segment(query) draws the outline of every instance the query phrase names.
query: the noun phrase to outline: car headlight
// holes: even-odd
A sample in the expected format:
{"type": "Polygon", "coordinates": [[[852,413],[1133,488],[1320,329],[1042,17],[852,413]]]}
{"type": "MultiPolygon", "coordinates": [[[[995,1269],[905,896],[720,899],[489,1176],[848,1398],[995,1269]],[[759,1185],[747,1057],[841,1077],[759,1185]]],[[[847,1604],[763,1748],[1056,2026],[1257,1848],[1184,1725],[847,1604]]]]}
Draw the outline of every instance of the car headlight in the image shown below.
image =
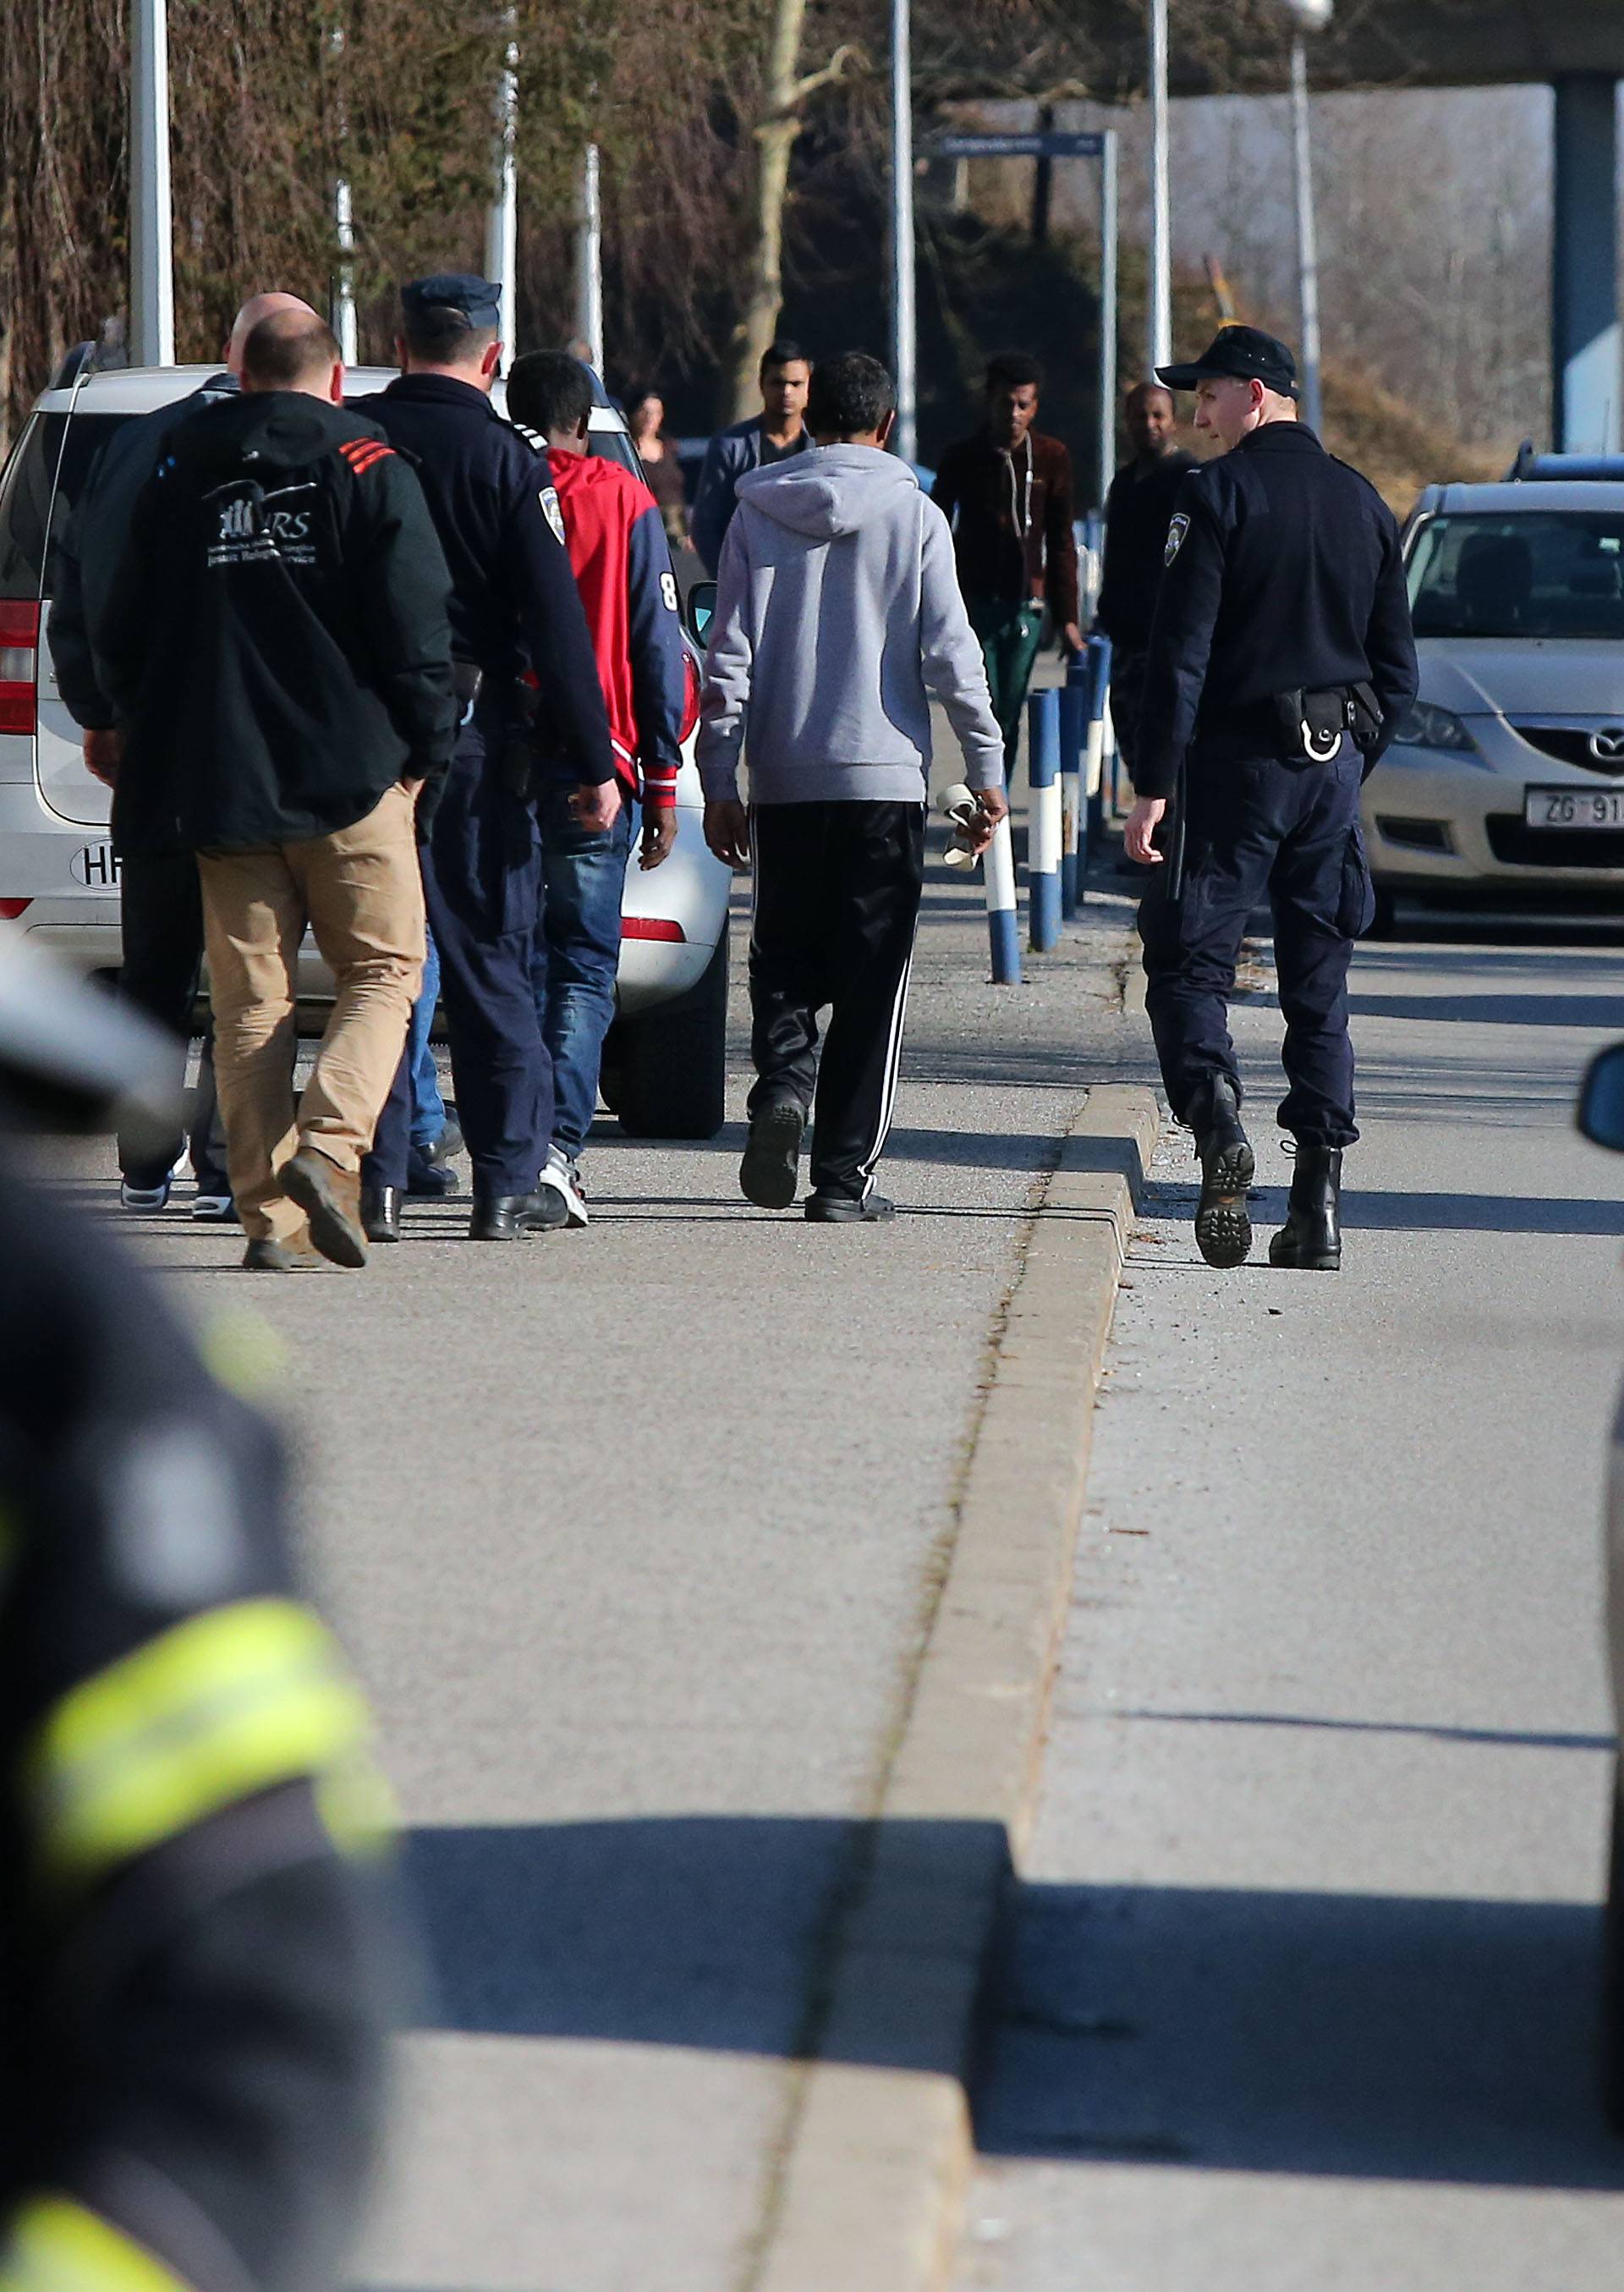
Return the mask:
{"type": "Polygon", "coordinates": [[[1396,744],[1460,755],[1476,763],[1485,763],[1464,722],[1455,714],[1435,705],[1419,700],[1411,703],[1398,724],[1395,737],[1396,744]]]}

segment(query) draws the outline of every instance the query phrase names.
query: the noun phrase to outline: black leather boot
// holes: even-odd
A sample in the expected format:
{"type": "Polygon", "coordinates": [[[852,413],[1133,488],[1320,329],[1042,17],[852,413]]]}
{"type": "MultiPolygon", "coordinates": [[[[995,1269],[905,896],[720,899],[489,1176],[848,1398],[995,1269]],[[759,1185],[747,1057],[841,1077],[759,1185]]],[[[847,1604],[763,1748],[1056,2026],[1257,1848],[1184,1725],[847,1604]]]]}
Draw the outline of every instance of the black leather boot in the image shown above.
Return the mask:
{"type": "Polygon", "coordinates": [[[1303,1270],[1339,1270],[1341,1245],[1339,1201],[1342,1150],[1298,1145],[1285,1226],[1270,1240],[1269,1259],[1274,1266],[1303,1270]]]}
{"type": "Polygon", "coordinates": [[[553,1189],[543,1189],[529,1194],[502,1197],[477,1196],[473,1203],[469,1238],[480,1241],[509,1241],[560,1228],[567,1218],[567,1208],[561,1197],[553,1189]]]}
{"type": "Polygon", "coordinates": [[[360,1204],[363,1226],[368,1239],[375,1243],[398,1243],[402,1238],[401,1225],[402,1190],[393,1186],[363,1187],[360,1204]]]}
{"type": "Polygon", "coordinates": [[[1253,1152],[1241,1123],[1237,1091],[1227,1076],[1216,1074],[1188,1116],[1202,1171],[1202,1182],[1195,1222],[1196,1242],[1206,1263],[1226,1270],[1244,1263],[1250,1253],[1252,1235],[1247,1201],[1255,1167],[1253,1152]]]}

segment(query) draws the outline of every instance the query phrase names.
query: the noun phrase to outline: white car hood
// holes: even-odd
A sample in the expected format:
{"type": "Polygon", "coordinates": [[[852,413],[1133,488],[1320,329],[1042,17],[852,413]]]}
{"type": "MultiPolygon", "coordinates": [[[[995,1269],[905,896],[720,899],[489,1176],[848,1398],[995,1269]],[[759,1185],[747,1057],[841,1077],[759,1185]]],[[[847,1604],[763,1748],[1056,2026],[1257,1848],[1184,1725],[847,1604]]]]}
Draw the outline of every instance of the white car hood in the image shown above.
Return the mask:
{"type": "Polygon", "coordinates": [[[1499,714],[1510,718],[1552,722],[1568,718],[1600,719],[1624,725],[1624,642],[1577,639],[1526,640],[1434,638],[1418,641],[1420,698],[1463,716],[1499,714]]]}

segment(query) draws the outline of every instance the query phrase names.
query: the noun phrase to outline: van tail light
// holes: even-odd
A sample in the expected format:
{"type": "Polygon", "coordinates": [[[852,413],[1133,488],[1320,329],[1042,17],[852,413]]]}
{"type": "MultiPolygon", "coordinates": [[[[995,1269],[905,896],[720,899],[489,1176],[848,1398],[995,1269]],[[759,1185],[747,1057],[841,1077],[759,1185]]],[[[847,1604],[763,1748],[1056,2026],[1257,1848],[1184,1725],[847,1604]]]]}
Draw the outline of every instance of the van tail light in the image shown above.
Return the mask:
{"type": "Polygon", "coordinates": [[[36,677],[40,609],[37,601],[0,601],[0,734],[35,735],[37,717],[36,677]]]}
{"type": "Polygon", "coordinates": [[[0,920],[14,920],[21,915],[31,903],[30,898],[0,898],[0,920]]]}
{"type": "Polygon", "coordinates": [[[623,917],[622,938],[682,944],[687,938],[682,926],[676,921],[637,916],[623,917]]]}

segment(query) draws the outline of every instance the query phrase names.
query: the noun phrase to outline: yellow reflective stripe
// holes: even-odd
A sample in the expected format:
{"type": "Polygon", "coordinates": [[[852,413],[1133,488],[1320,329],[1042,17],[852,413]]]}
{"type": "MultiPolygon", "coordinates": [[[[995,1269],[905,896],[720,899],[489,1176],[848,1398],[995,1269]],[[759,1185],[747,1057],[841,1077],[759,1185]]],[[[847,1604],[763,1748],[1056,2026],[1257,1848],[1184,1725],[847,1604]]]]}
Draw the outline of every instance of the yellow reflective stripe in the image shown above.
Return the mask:
{"type": "Polygon", "coordinates": [[[86,1882],[250,1793],[301,1776],[318,1776],[357,1752],[368,1730],[366,1709],[324,1625],[291,1601],[261,1598],[190,1618],[73,1689],[46,1717],[30,1749],[24,1780],[43,1872],[51,1881],[86,1882]]]}
{"type": "Polygon", "coordinates": [[[18,2213],[0,2252],[0,2292],[189,2292],[187,2285],[145,2248],[132,2240],[101,2217],[64,2196],[33,2198],[18,2213]]]}

